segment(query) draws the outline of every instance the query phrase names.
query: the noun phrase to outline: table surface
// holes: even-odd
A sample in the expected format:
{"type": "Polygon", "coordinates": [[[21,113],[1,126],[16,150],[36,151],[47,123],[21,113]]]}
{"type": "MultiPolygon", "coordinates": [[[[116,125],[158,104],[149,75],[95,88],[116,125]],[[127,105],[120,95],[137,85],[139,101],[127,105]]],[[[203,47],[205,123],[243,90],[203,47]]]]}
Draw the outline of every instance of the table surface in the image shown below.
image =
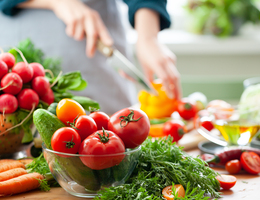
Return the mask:
{"type": "MultiPolygon", "coordinates": [[[[259,195],[260,175],[250,175],[243,171],[240,174],[236,175],[237,181],[236,185],[230,190],[225,190],[227,191],[222,190],[222,196],[221,200],[232,199],[240,200],[241,199],[248,199],[252,200],[259,199],[259,195]]],[[[64,190],[61,188],[51,188],[51,190],[47,192],[43,192],[38,190],[31,191],[26,193],[16,195],[8,197],[3,198],[9,200],[36,200],[34,199],[41,200],[60,200],[58,199],[67,200],[75,200],[84,199],[79,197],[75,197],[69,194],[64,190]]],[[[197,144],[193,144],[190,148],[186,148],[186,152],[191,155],[195,157],[200,154],[200,150],[197,148],[197,144]]],[[[221,174],[228,174],[228,172],[223,168],[212,168],[216,171],[221,174]]],[[[195,134],[194,137],[198,138],[199,136],[195,134]]],[[[198,142],[204,139],[202,137],[201,140],[196,141],[198,142]]]]}

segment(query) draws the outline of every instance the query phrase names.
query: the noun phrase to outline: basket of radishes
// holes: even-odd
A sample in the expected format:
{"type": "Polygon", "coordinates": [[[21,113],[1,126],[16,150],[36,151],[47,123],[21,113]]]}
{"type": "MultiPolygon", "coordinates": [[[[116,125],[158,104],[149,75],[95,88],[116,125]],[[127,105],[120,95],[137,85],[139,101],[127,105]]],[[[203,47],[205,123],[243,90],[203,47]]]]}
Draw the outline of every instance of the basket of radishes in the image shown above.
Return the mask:
{"type": "Polygon", "coordinates": [[[1,50],[0,59],[0,138],[0,157],[8,157],[14,153],[24,150],[33,140],[36,130],[33,123],[32,114],[36,109],[41,108],[47,109],[50,104],[57,102],[62,98],[68,97],[73,98],[77,101],[87,110],[91,107],[99,108],[99,104],[96,102],[86,97],[76,96],[72,95],[68,90],[82,90],[87,86],[86,82],[82,78],[80,72],[72,72],[62,75],[62,73],[55,77],[50,70],[44,68],[42,64],[37,62],[28,63],[24,55],[18,48],[14,47],[8,53],[1,50]]]}

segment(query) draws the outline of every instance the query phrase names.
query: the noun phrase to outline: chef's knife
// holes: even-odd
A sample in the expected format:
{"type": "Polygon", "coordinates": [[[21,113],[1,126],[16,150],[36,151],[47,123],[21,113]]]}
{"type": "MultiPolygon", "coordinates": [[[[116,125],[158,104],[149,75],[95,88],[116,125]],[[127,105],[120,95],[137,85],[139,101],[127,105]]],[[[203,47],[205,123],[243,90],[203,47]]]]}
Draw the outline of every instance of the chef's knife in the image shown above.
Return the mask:
{"type": "Polygon", "coordinates": [[[132,63],[119,51],[116,48],[107,46],[103,44],[100,40],[98,40],[97,47],[97,48],[101,53],[107,57],[111,57],[114,56],[122,62],[124,64],[119,66],[120,68],[126,75],[131,77],[130,80],[134,81],[134,82],[139,84],[145,89],[149,92],[155,95],[158,95],[157,91],[154,88],[150,82],[138,68],[132,63]]]}

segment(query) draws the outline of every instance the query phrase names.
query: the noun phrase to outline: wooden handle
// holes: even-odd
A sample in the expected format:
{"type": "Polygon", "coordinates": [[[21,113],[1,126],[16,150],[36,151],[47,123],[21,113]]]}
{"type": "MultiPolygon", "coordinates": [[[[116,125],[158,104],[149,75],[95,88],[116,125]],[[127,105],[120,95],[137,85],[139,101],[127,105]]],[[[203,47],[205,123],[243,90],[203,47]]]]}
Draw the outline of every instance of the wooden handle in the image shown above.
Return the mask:
{"type": "Polygon", "coordinates": [[[111,57],[113,54],[113,48],[105,45],[99,40],[98,40],[97,44],[97,48],[103,55],[107,57],[111,57]]]}

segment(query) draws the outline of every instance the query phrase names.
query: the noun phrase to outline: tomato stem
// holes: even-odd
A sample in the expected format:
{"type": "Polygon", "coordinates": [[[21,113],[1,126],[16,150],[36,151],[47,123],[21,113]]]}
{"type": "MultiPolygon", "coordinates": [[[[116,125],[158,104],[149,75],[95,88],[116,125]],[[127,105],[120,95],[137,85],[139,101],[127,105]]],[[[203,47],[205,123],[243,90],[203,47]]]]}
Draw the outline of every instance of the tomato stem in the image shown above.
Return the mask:
{"type": "Polygon", "coordinates": [[[134,122],[139,121],[142,117],[142,116],[135,120],[133,119],[134,113],[133,109],[132,111],[131,109],[130,112],[127,116],[121,116],[118,118],[122,121],[120,121],[120,126],[123,127],[128,126],[126,125],[130,122],[134,122]],[[124,125],[122,124],[124,121],[125,124],[124,125]]]}
{"type": "Polygon", "coordinates": [[[77,116],[73,121],[72,123],[68,121],[67,120],[67,124],[71,126],[73,128],[77,130],[81,130],[76,127],[75,126],[76,121],[79,116],[78,114],[77,116]]]}
{"type": "Polygon", "coordinates": [[[72,136],[72,140],[70,141],[64,141],[62,142],[66,143],[66,148],[68,148],[69,149],[74,147],[75,143],[73,141],[73,134],[72,136]]]}
{"type": "Polygon", "coordinates": [[[186,110],[190,110],[192,107],[193,106],[189,103],[185,103],[184,107],[185,107],[186,110]]]}
{"type": "Polygon", "coordinates": [[[89,106],[89,109],[90,113],[97,112],[98,110],[99,109],[89,106]]]}
{"type": "Polygon", "coordinates": [[[103,143],[107,143],[109,140],[109,133],[106,131],[105,130],[102,126],[103,131],[103,135],[101,135],[98,131],[97,133],[99,136],[101,142],[103,143]],[[107,135],[104,134],[107,133],[107,135]]]}

